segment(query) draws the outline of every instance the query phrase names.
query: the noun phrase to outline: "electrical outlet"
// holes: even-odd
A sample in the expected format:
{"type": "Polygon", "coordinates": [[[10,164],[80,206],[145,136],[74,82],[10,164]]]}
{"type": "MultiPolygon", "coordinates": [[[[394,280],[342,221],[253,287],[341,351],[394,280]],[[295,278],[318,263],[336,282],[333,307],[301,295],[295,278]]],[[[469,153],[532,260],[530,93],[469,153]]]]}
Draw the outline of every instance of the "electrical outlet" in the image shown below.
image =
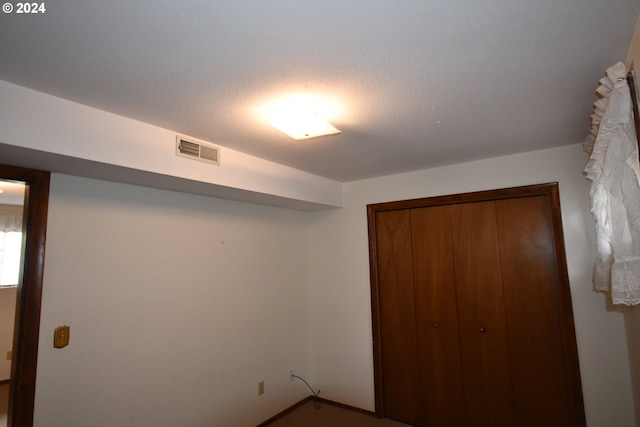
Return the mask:
{"type": "Polygon", "coordinates": [[[294,373],[293,369],[290,369],[289,372],[289,382],[293,382],[294,378],[294,373]]]}
{"type": "Polygon", "coordinates": [[[258,395],[260,395],[264,394],[264,381],[260,381],[258,385],[258,395]]]}
{"type": "Polygon", "coordinates": [[[12,360],[12,351],[7,351],[6,356],[6,360],[12,360]]]}

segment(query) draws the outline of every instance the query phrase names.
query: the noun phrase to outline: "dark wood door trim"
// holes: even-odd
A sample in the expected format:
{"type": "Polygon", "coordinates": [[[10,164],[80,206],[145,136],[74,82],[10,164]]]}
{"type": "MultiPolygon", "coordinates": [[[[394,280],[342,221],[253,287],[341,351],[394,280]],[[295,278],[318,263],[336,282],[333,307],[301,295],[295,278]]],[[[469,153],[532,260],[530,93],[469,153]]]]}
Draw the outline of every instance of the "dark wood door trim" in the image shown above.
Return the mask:
{"type": "Polygon", "coordinates": [[[449,205],[541,195],[547,196],[552,223],[557,267],[559,278],[562,313],[560,313],[562,323],[565,327],[563,332],[565,355],[565,361],[573,392],[574,402],[575,425],[585,425],[584,407],[573,316],[564,242],[558,185],[556,182],[536,185],[441,196],[427,198],[371,204],[367,206],[370,265],[373,347],[375,402],[375,412],[378,417],[385,417],[382,379],[380,316],[377,258],[376,214],[380,212],[443,205],[449,205]]]}
{"type": "Polygon", "coordinates": [[[50,172],[0,165],[0,178],[26,182],[23,228],[23,236],[25,247],[21,279],[17,294],[10,395],[8,426],[28,427],[33,425],[33,418],[40,319],[45,248],[49,193],[50,172]]]}

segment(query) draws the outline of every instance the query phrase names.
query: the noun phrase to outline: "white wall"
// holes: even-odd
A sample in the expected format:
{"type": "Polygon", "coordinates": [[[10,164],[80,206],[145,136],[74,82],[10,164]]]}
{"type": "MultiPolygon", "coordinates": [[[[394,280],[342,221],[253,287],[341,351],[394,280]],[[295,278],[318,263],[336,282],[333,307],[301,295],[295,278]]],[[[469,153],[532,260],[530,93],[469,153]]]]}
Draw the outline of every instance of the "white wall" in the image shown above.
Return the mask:
{"type": "Polygon", "coordinates": [[[306,386],[288,381],[289,368],[304,376],[309,371],[306,269],[308,216],[294,211],[54,174],[51,183],[34,426],[48,427],[152,426],[254,426],[308,395],[306,386]],[[69,347],[53,349],[53,329],[62,323],[71,326],[69,347]],[[265,380],[265,395],[258,396],[258,381],[265,380]]]}
{"type": "Polygon", "coordinates": [[[344,209],[309,214],[314,218],[311,234],[310,261],[310,299],[313,378],[325,397],[369,410],[374,410],[374,402],[369,269],[366,204],[558,181],[559,185],[568,264],[588,427],[633,426],[634,418],[624,325],[622,313],[607,311],[606,296],[592,292],[591,273],[595,254],[594,225],[589,209],[589,183],[581,174],[587,155],[581,151],[581,144],[564,147],[355,182],[345,184],[344,209]]]}
{"type": "Polygon", "coordinates": [[[7,287],[5,288],[0,288],[0,381],[10,380],[11,374],[11,360],[7,360],[7,352],[12,350],[13,344],[14,320],[15,314],[17,287],[7,287]]]}
{"type": "Polygon", "coordinates": [[[588,424],[592,427],[632,426],[634,422],[623,314],[607,311],[605,296],[591,292],[591,271],[595,245],[588,196],[589,183],[580,174],[586,160],[579,144],[566,147],[350,183],[346,184],[344,209],[306,213],[56,174],[52,177],[34,426],[56,427],[129,425],[232,426],[255,425],[309,394],[301,382],[288,383],[288,368],[294,368],[320,390],[323,397],[372,411],[374,405],[366,204],[554,181],[559,181],[566,246],[588,424]],[[71,344],[65,349],[52,349],[52,330],[61,323],[71,325],[71,344]],[[257,397],[257,382],[266,381],[266,395],[257,397]]]}

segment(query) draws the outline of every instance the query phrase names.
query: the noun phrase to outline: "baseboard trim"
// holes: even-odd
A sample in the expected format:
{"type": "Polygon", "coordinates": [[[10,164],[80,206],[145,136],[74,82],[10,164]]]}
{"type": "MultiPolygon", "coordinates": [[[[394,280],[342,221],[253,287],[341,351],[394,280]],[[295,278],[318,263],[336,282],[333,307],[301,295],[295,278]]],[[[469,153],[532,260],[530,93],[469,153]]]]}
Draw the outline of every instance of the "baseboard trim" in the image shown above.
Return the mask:
{"type": "Polygon", "coordinates": [[[260,424],[256,427],[265,427],[276,420],[293,411],[299,407],[303,405],[309,401],[314,399],[314,396],[310,395],[305,398],[282,411],[260,424]]]}
{"type": "Polygon", "coordinates": [[[9,384],[11,381],[11,379],[6,379],[8,380],[2,380],[0,381],[0,385],[9,384]]]}
{"type": "Polygon", "coordinates": [[[338,402],[326,399],[320,397],[316,397],[315,400],[319,401],[318,402],[327,404],[342,408],[344,409],[361,413],[377,418],[378,417],[375,412],[367,410],[338,402]]]}
{"type": "Polygon", "coordinates": [[[366,410],[349,405],[327,399],[310,395],[298,402],[289,407],[272,417],[257,426],[258,427],[265,427],[282,417],[291,412],[310,401],[315,401],[324,404],[335,406],[344,409],[361,413],[375,418],[379,418],[375,412],[366,410]]]}

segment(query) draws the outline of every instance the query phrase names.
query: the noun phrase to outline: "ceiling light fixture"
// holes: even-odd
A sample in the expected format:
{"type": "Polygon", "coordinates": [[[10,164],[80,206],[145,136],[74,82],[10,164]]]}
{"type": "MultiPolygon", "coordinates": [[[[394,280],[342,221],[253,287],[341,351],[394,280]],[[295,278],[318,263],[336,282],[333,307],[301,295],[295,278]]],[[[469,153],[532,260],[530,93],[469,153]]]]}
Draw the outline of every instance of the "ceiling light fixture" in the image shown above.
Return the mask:
{"type": "Polygon", "coordinates": [[[318,113],[299,111],[295,111],[275,119],[271,122],[272,126],[286,134],[295,140],[302,140],[317,137],[338,134],[342,132],[336,128],[330,123],[321,117],[318,113]]]}
{"type": "Polygon", "coordinates": [[[331,116],[335,109],[330,103],[317,97],[306,95],[296,95],[278,99],[263,106],[263,116],[268,123],[275,128],[286,134],[294,140],[303,140],[323,136],[339,134],[341,131],[331,124],[325,117],[331,116]]]}

